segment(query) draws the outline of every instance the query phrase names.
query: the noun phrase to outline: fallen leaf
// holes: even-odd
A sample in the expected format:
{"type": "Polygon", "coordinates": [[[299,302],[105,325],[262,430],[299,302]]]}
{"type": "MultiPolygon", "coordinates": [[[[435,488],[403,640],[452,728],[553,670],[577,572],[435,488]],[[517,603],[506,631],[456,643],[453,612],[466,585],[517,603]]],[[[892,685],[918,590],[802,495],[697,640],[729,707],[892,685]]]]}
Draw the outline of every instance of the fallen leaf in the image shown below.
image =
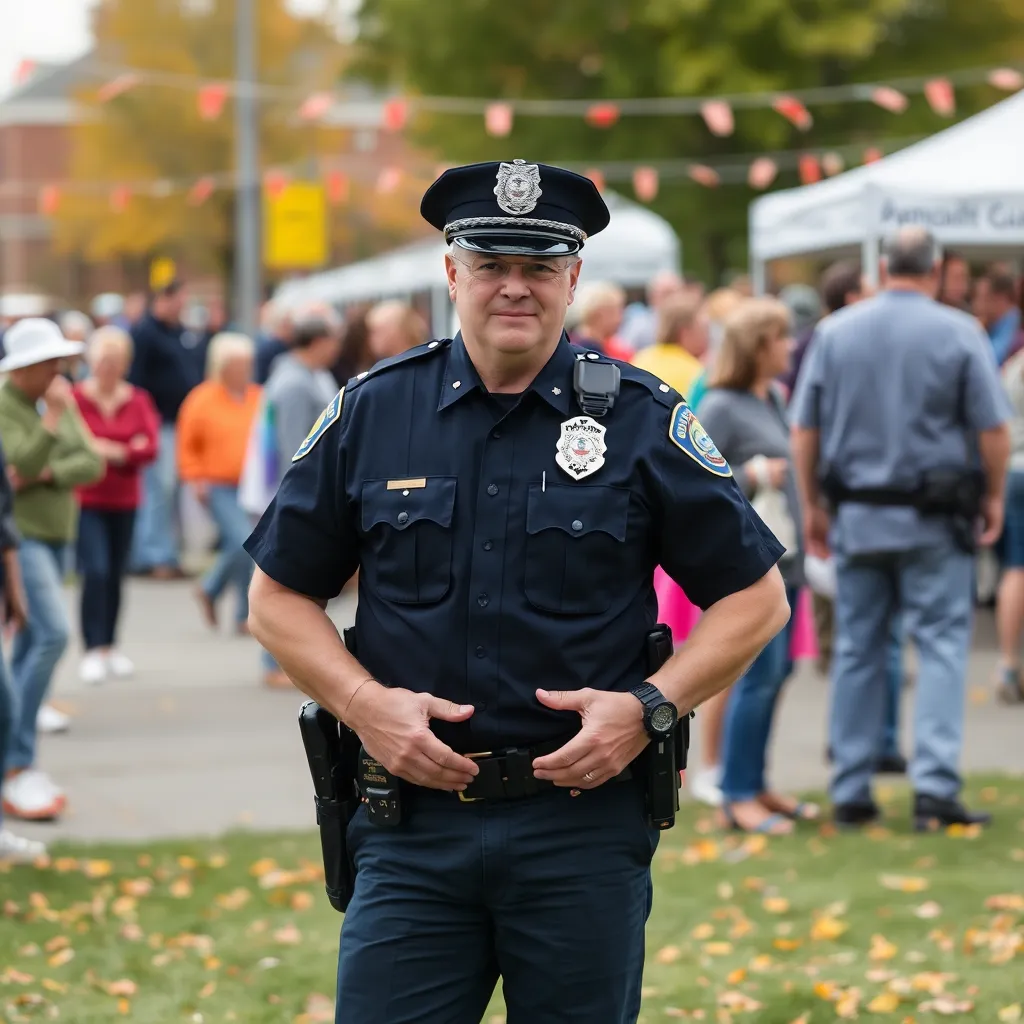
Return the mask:
{"type": "Polygon", "coordinates": [[[62,949],[67,948],[70,944],[70,940],[64,935],[57,935],[46,942],[43,947],[46,952],[52,953],[62,949]]]}
{"type": "Polygon", "coordinates": [[[137,983],[129,979],[123,979],[106,984],[105,989],[108,994],[114,996],[129,997],[136,996],[138,989],[137,983]]]}
{"type": "Polygon", "coordinates": [[[670,1018],[676,1018],[680,1019],[688,1016],[687,1011],[676,1007],[669,1006],[664,1009],[663,1014],[670,1018]]]}
{"type": "Polygon", "coordinates": [[[729,1011],[736,1012],[753,1012],[763,1008],[763,1004],[743,993],[738,991],[727,991],[720,994],[717,1001],[719,1006],[729,1011]]]}
{"type": "Polygon", "coordinates": [[[38,955],[40,952],[40,947],[35,943],[29,943],[19,948],[18,953],[19,957],[30,957],[38,955]]]}
{"type": "Polygon", "coordinates": [[[823,916],[816,919],[811,928],[810,935],[813,940],[833,940],[840,936],[848,929],[848,925],[844,922],[828,916],[823,916]]]}
{"type": "Polygon", "coordinates": [[[731,900],[734,895],[734,890],[732,885],[728,882],[720,882],[717,887],[717,894],[720,899],[726,901],[731,900]]]}
{"type": "Polygon", "coordinates": [[[271,858],[263,858],[250,865],[249,871],[250,875],[258,878],[277,868],[277,862],[271,858]]]}
{"type": "Polygon", "coordinates": [[[866,972],[865,976],[868,981],[876,984],[880,984],[889,981],[895,977],[895,972],[889,969],[881,968],[874,968],[866,972]]]}
{"type": "Polygon", "coordinates": [[[131,1004],[128,998],[121,997],[117,1003],[117,1009],[119,1014],[124,1015],[129,1015],[131,1008],[131,1004]]]}
{"type": "Polygon", "coordinates": [[[153,890],[153,880],[147,877],[139,877],[137,878],[121,880],[120,889],[123,894],[139,898],[147,896],[153,890]]]}
{"type": "Polygon", "coordinates": [[[64,983],[59,982],[54,979],[48,978],[44,978],[40,980],[42,986],[49,991],[61,994],[68,992],[68,985],[64,983]]]}
{"type": "Polygon", "coordinates": [[[119,934],[127,941],[138,941],[142,939],[144,934],[141,928],[137,923],[129,922],[122,927],[119,934]]]}
{"type": "Polygon", "coordinates": [[[783,914],[789,911],[790,904],[787,899],[780,897],[768,897],[763,900],[762,905],[765,911],[772,914],[783,914]]]}
{"type": "Polygon", "coordinates": [[[841,991],[834,981],[822,981],[816,983],[813,987],[813,992],[816,997],[828,1001],[832,1001],[840,995],[841,991]]]}
{"type": "Polygon", "coordinates": [[[931,995],[936,996],[944,993],[946,982],[955,980],[955,975],[937,972],[922,972],[915,975],[911,980],[911,987],[914,991],[925,992],[931,995]]]}
{"type": "Polygon", "coordinates": [[[193,892],[191,881],[185,876],[181,876],[172,883],[169,890],[171,895],[175,898],[180,899],[184,899],[190,897],[193,892]]]}
{"type": "Polygon", "coordinates": [[[912,893],[924,891],[929,887],[929,881],[925,878],[917,876],[886,875],[880,876],[880,883],[886,889],[908,893],[912,893]]]}
{"type": "Polygon", "coordinates": [[[66,857],[61,857],[54,860],[52,867],[59,873],[67,873],[79,869],[79,862],[76,858],[66,857]]]}
{"type": "Polygon", "coordinates": [[[754,923],[745,917],[737,920],[731,928],[729,934],[731,938],[741,938],[753,931],[755,927],[754,923]]]}
{"type": "Polygon", "coordinates": [[[891,959],[897,955],[898,948],[883,936],[879,934],[874,934],[871,940],[871,947],[868,955],[870,960],[877,962],[891,959]]]}
{"type": "Polygon", "coordinates": [[[215,869],[223,868],[228,862],[228,858],[223,854],[215,854],[210,857],[207,862],[208,866],[215,869]]]}
{"type": "Polygon", "coordinates": [[[251,897],[251,892],[243,887],[239,887],[226,894],[219,894],[216,898],[216,905],[224,909],[231,910],[235,910],[239,909],[247,903],[251,897]]]}
{"type": "Polygon", "coordinates": [[[1022,1015],[1022,1008],[1021,1003],[1017,1002],[1004,1007],[997,1012],[998,1020],[1007,1024],[1020,1020],[1022,1015]]]}
{"type": "Polygon", "coordinates": [[[138,855],[137,864],[139,867],[148,868],[152,863],[152,855],[145,853],[138,855]]]}
{"type": "Polygon", "coordinates": [[[127,917],[133,914],[137,905],[137,901],[135,897],[126,895],[117,898],[111,905],[111,911],[115,916],[122,917],[127,917]]]}
{"type": "Polygon", "coordinates": [[[1024,894],[1016,893],[1010,894],[1002,894],[989,897],[985,902],[986,909],[1000,911],[1006,911],[1017,912],[1024,911],[1024,894]]]}
{"type": "Polygon", "coordinates": [[[756,855],[761,853],[768,847],[768,840],[766,836],[762,834],[754,834],[747,837],[742,844],[742,848],[748,855],[756,855]]]}
{"type": "Polygon", "coordinates": [[[52,967],[58,967],[68,963],[75,955],[75,951],[70,948],[63,948],[48,958],[48,964],[52,967]]]}
{"type": "Polygon", "coordinates": [[[958,1000],[951,996],[943,996],[923,1002],[917,1006],[920,1012],[932,1012],[942,1015],[953,1015],[970,1012],[974,1007],[974,1003],[968,1000],[958,1000]]]}
{"type": "Polygon", "coordinates": [[[8,967],[0,976],[0,981],[6,984],[9,983],[24,985],[31,984],[35,979],[33,975],[21,972],[14,968],[8,967]]]}
{"type": "Polygon", "coordinates": [[[791,951],[797,949],[802,945],[802,941],[798,939],[776,938],[773,941],[774,948],[785,951],[791,951]]]}
{"type": "Polygon", "coordinates": [[[714,926],[707,922],[703,922],[694,927],[691,932],[691,937],[696,940],[701,941],[707,940],[713,936],[715,931],[714,926]]]}
{"type": "Polygon", "coordinates": [[[304,1015],[311,1024],[332,1024],[335,1019],[336,1011],[335,1002],[325,995],[313,992],[307,999],[304,1009],[304,1015]]]}
{"type": "Polygon", "coordinates": [[[94,879],[108,876],[113,872],[113,865],[111,861],[107,860],[90,860],[85,862],[83,869],[83,873],[89,878],[94,879]]]}
{"type": "Polygon", "coordinates": [[[899,1008],[900,1002],[899,996],[893,992],[884,992],[874,997],[867,1005],[867,1011],[874,1013],[890,1013],[894,1012],[899,1008]]]}
{"type": "Polygon", "coordinates": [[[771,969],[774,962],[771,956],[764,954],[759,954],[752,959],[749,966],[752,971],[763,973],[771,969]]]}
{"type": "Polygon", "coordinates": [[[809,1024],[811,1013],[810,1011],[806,1011],[797,1018],[790,1022],[790,1024],[809,1024]]]}
{"type": "Polygon", "coordinates": [[[860,991],[856,988],[851,988],[844,993],[837,1001],[835,1005],[835,1011],[838,1017],[848,1019],[856,1017],[858,1012],[860,1000],[860,991]]]}
{"type": "Polygon", "coordinates": [[[221,960],[215,956],[207,956],[203,962],[204,968],[208,970],[217,970],[221,965],[221,960]]]}
{"type": "Polygon", "coordinates": [[[264,957],[257,963],[257,967],[262,970],[266,970],[271,969],[279,965],[281,961],[275,957],[264,957]]]}
{"type": "Polygon", "coordinates": [[[303,911],[311,909],[315,903],[313,897],[309,892],[303,891],[297,891],[292,894],[290,902],[291,908],[296,911],[303,911]]]}
{"type": "Polygon", "coordinates": [[[741,967],[733,970],[727,975],[726,982],[731,985],[737,985],[741,983],[745,980],[747,973],[746,969],[741,967]]]}
{"type": "Polygon", "coordinates": [[[289,924],[276,930],[273,934],[274,940],[281,944],[295,945],[301,943],[301,933],[294,924],[289,924]]]}
{"type": "Polygon", "coordinates": [[[742,884],[744,889],[751,891],[759,892],[763,890],[765,886],[765,881],[761,878],[752,876],[746,876],[743,880],[742,884]]]}
{"type": "Polygon", "coordinates": [[[703,945],[704,952],[710,956],[725,956],[732,953],[733,947],[730,942],[708,942],[703,945]]]}
{"type": "Polygon", "coordinates": [[[177,861],[178,865],[184,870],[190,871],[195,870],[198,865],[198,863],[196,859],[190,856],[184,855],[178,855],[177,861]]]}
{"type": "Polygon", "coordinates": [[[999,796],[998,788],[989,786],[982,788],[979,793],[979,797],[982,802],[993,803],[997,801],[999,796]]]}
{"type": "Polygon", "coordinates": [[[669,964],[674,962],[680,957],[680,950],[678,946],[673,945],[669,945],[660,949],[655,956],[655,962],[659,964],[669,964]]]}
{"type": "Polygon", "coordinates": [[[201,988],[198,994],[198,997],[203,999],[208,998],[213,995],[217,987],[217,981],[209,981],[201,988]]]}
{"type": "Polygon", "coordinates": [[[915,916],[922,919],[932,919],[941,915],[942,909],[940,905],[934,901],[928,901],[914,909],[915,916]]]}

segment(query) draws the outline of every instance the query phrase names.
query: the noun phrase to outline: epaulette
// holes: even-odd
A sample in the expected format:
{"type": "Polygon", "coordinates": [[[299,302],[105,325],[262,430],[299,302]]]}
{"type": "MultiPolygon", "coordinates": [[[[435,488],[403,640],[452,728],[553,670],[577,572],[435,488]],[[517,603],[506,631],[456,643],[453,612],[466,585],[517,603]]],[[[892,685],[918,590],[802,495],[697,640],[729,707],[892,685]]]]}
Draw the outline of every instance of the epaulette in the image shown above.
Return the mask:
{"type": "Polygon", "coordinates": [[[362,372],[348,382],[345,389],[347,395],[368,380],[378,376],[393,368],[446,350],[452,343],[452,339],[441,339],[428,342],[410,349],[395,356],[384,359],[377,363],[370,369],[362,372]]]}
{"type": "Polygon", "coordinates": [[[635,366],[627,361],[616,359],[572,343],[571,347],[577,359],[585,358],[592,361],[619,366],[621,380],[644,385],[657,401],[669,408],[677,404],[681,397],[668,385],[655,375],[635,366]]]}

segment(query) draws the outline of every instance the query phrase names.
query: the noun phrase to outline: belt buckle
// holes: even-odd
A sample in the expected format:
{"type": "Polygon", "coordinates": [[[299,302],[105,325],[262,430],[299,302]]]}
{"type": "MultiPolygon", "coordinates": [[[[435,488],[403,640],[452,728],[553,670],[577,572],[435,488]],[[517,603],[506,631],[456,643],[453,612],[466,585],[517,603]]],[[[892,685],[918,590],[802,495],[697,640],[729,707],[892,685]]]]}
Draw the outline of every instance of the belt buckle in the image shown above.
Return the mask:
{"type": "MultiPolygon", "coordinates": [[[[494,756],[492,751],[485,752],[468,753],[461,755],[471,760],[494,756]]],[[[485,798],[477,798],[465,796],[464,791],[458,791],[457,795],[460,802],[466,803],[477,802],[485,798]]]]}

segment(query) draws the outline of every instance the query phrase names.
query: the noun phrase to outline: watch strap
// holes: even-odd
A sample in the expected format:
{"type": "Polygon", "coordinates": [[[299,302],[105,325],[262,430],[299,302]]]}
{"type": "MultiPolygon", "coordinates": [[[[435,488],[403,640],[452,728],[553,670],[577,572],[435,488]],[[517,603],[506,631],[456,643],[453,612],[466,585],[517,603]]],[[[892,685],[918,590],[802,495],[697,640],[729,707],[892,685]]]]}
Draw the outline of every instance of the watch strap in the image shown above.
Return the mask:
{"type": "Polygon", "coordinates": [[[647,680],[635,687],[631,688],[629,692],[639,699],[646,707],[653,697],[663,697],[661,691],[653,684],[648,681],[647,680]]]}

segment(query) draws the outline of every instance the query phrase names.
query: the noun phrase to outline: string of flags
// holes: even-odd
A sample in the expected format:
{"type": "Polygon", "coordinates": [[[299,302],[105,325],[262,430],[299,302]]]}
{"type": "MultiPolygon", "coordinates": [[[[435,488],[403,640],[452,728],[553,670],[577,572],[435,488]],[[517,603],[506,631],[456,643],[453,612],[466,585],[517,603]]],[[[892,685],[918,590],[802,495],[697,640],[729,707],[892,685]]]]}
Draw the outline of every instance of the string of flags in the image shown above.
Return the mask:
{"type": "MultiPolygon", "coordinates": [[[[625,116],[664,116],[699,115],[712,136],[726,137],[735,133],[735,111],[742,109],[769,109],[805,133],[815,124],[811,106],[864,101],[897,116],[908,108],[911,95],[922,94],[932,111],[943,117],[954,117],[957,109],[956,88],[984,83],[1007,93],[1024,88],[1024,65],[970,69],[952,73],[903,78],[884,83],[861,83],[777,92],[766,91],[706,97],[633,98],[617,100],[498,99],[426,96],[393,96],[379,103],[379,127],[386,132],[401,132],[415,111],[482,115],[485,133],[496,138],[510,136],[517,117],[555,116],[580,117],[594,129],[610,130],[625,116]]],[[[197,112],[203,120],[217,121],[231,96],[246,92],[262,99],[293,103],[296,116],[303,122],[318,123],[350,103],[343,92],[324,90],[303,94],[289,88],[261,83],[244,83],[231,80],[206,80],[198,76],[97,64],[91,67],[92,74],[107,79],[95,94],[99,103],[107,103],[146,83],[195,91],[197,112]]]]}
{"type": "MultiPolygon", "coordinates": [[[[760,192],[770,187],[782,171],[795,170],[801,184],[810,184],[840,173],[849,166],[874,162],[887,153],[919,140],[921,136],[887,138],[879,145],[852,144],[820,150],[790,150],[771,153],[726,156],[709,163],[683,159],[640,161],[607,161],[593,166],[571,161],[565,165],[590,177],[602,192],[610,182],[630,183],[638,201],[650,204],[658,195],[662,182],[688,180],[710,190],[724,184],[744,184],[760,192]]],[[[123,213],[134,198],[161,199],[182,194],[189,206],[200,207],[219,191],[235,190],[239,186],[236,174],[232,171],[178,179],[160,179],[131,182],[77,181],[47,184],[8,182],[0,184],[0,194],[36,194],[39,213],[54,216],[66,195],[106,196],[111,213],[123,213]]],[[[409,169],[396,165],[381,166],[372,177],[351,174],[336,157],[320,159],[314,176],[321,182],[327,203],[334,208],[350,203],[354,179],[380,197],[396,193],[405,183],[425,181],[440,174],[448,165],[409,169]]],[[[309,160],[297,164],[270,168],[262,177],[262,189],[269,198],[278,198],[293,181],[309,181],[309,160]]]]}

